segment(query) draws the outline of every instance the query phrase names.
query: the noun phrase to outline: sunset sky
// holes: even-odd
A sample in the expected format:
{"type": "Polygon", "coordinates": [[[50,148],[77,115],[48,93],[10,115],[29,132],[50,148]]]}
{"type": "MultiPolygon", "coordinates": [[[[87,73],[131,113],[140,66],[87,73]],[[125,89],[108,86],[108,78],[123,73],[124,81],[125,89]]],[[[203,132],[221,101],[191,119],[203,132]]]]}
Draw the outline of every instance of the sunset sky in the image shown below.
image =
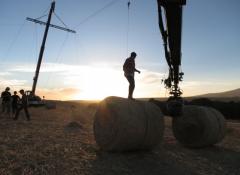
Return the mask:
{"type": "MultiPolygon", "coordinates": [[[[76,30],[78,34],[73,34],[50,27],[36,93],[49,99],[69,100],[76,99],[100,99],[113,95],[127,97],[128,89],[128,83],[123,75],[122,64],[131,51],[135,51],[138,55],[136,59],[136,67],[141,70],[141,74],[136,74],[136,88],[134,92],[134,97],[167,97],[168,93],[161,82],[162,78],[166,78],[168,69],[164,55],[162,38],[158,27],[157,4],[156,0],[132,0],[129,17],[129,35],[127,43],[128,19],[127,0],[56,0],[55,12],[69,28],[76,30]]],[[[188,96],[216,92],[220,92],[240,88],[240,82],[239,78],[240,72],[240,0],[187,0],[187,4],[184,8],[183,15],[182,52],[182,70],[185,74],[183,81],[180,85],[184,92],[183,96],[188,96]]],[[[37,18],[47,14],[52,0],[0,0],[0,90],[3,91],[7,85],[12,90],[31,89],[37,60],[45,26],[26,21],[26,17],[37,18]]],[[[64,26],[54,15],[51,24],[64,26]]],[[[46,21],[48,17],[44,17],[39,20],[46,21]]]]}

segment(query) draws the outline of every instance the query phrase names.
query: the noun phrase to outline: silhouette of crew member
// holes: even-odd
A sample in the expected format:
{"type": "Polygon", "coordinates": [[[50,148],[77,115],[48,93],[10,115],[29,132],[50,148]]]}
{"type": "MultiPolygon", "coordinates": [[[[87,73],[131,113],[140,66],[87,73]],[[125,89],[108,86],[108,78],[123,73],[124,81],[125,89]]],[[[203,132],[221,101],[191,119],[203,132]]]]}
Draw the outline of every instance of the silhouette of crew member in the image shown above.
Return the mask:
{"type": "Polygon", "coordinates": [[[5,92],[4,90],[1,94],[2,102],[2,112],[4,113],[6,109],[7,114],[10,115],[11,103],[11,95],[10,91],[9,93],[10,89],[9,87],[6,87],[5,92]]]}
{"type": "Polygon", "coordinates": [[[25,115],[28,121],[30,120],[30,116],[28,110],[28,100],[26,94],[25,94],[23,89],[22,89],[19,91],[22,96],[21,101],[21,105],[17,110],[15,115],[14,120],[17,120],[20,112],[23,108],[25,112],[25,115]]]}
{"type": "Polygon", "coordinates": [[[12,95],[12,114],[15,114],[17,110],[18,106],[18,101],[19,103],[20,98],[17,94],[17,91],[14,91],[14,95],[12,95]]]}
{"type": "Polygon", "coordinates": [[[135,86],[134,73],[136,72],[140,73],[140,71],[135,68],[135,59],[137,55],[135,52],[132,52],[130,56],[130,57],[127,58],[124,63],[123,68],[124,74],[129,83],[129,86],[128,99],[133,99],[131,100],[135,99],[133,97],[133,93],[135,86]]]}

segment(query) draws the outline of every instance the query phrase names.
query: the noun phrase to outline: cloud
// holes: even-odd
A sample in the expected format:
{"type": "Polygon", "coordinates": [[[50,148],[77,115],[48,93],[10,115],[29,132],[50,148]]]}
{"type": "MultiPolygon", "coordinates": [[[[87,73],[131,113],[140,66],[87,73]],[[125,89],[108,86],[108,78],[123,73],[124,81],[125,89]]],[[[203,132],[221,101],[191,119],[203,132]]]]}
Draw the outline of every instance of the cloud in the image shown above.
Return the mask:
{"type": "Polygon", "coordinates": [[[154,72],[146,70],[143,70],[142,73],[142,75],[139,79],[141,82],[145,84],[145,83],[148,84],[161,84],[162,78],[163,80],[164,74],[162,73],[154,72]]]}
{"type": "MultiPolygon", "coordinates": [[[[26,88],[25,83],[26,85],[26,80],[22,80],[10,79],[11,80],[2,79],[1,77],[0,82],[0,91],[4,91],[6,87],[10,87],[10,92],[17,91],[19,91],[21,89],[26,88]]],[[[27,89],[29,89],[28,87],[27,89]]]]}
{"type": "MultiPolygon", "coordinates": [[[[102,99],[107,96],[113,95],[126,97],[128,92],[128,83],[123,74],[122,65],[109,63],[95,63],[92,65],[73,65],[65,64],[45,63],[41,69],[40,80],[38,83],[37,90],[40,96],[45,96],[49,99],[58,99],[62,100],[77,99],[102,99]],[[42,80],[47,78],[47,81],[42,80]]],[[[135,77],[136,87],[134,93],[134,97],[158,97],[160,96],[165,97],[169,95],[163,85],[162,80],[166,75],[160,72],[154,71],[147,69],[140,69],[141,74],[136,73],[135,77]]],[[[1,72],[0,74],[8,76],[8,80],[5,76],[0,78],[1,85],[0,86],[4,90],[6,86],[10,86],[13,89],[31,89],[32,79],[35,69],[35,65],[31,64],[15,65],[16,66],[11,65],[1,72]],[[22,77],[28,77],[25,79],[22,77]]],[[[212,80],[198,81],[185,80],[179,84],[180,88],[184,91],[184,96],[189,96],[213,92],[219,92],[228,89],[233,89],[235,88],[230,81],[210,81],[212,80]]]]}
{"type": "MultiPolygon", "coordinates": [[[[40,71],[43,72],[62,72],[67,71],[74,67],[77,67],[73,65],[60,64],[54,63],[43,63],[41,66],[41,67],[40,71]]],[[[18,65],[10,67],[9,70],[11,72],[21,72],[30,73],[34,73],[36,69],[36,65],[34,64],[21,64],[23,65],[18,65]]]]}
{"type": "Polygon", "coordinates": [[[1,87],[12,86],[16,86],[14,87],[23,86],[26,82],[26,80],[18,80],[14,79],[8,80],[4,79],[0,79],[0,83],[1,83],[0,87],[3,88],[1,87]]]}
{"type": "Polygon", "coordinates": [[[58,88],[60,89],[54,88],[56,89],[38,89],[36,93],[36,94],[42,98],[44,95],[45,99],[56,100],[70,100],[74,99],[75,96],[80,93],[80,90],[76,88],[58,88]]]}
{"type": "Polygon", "coordinates": [[[9,72],[0,72],[0,76],[8,76],[12,74],[9,72]]]}
{"type": "MultiPolygon", "coordinates": [[[[75,99],[79,98],[84,99],[102,99],[106,97],[111,95],[122,96],[127,96],[128,90],[128,83],[126,79],[123,74],[122,65],[118,64],[111,65],[107,63],[103,63],[91,65],[70,65],[64,64],[46,63],[41,70],[42,73],[54,73],[54,76],[47,76],[49,79],[49,83],[53,83],[55,88],[49,88],[48,84],[43,84],[39,83],[37,88],[37,92],[40,96],[44,96],[50,99],[58,99],[62,100],[69,99],[75,99]]],[[[161,88],[161,79],[163,78],[163,74],[157,72],[141,69],[141,74],[136,73],[136,86],[135,93],[136,97],[156,96],[160,96],[163,92],[161,88]]],[[[29,64],[27,65],[19,65],[11,68],[12,74],[16,71],[19,75],[22,71],[25,73],[32,73],[34,69],[34,65],[29,64]]],[[[14,82],[13,80],[12,84],[16,83],[16,85],[23,85],[28,81],[20,82],[14,82]]],[[[30,85],[25,84],[26,89],[31,89],[30,85]]],[[[4,83],[8,85],[8,82],[4,83]]],[[[45,76],[44,74],[41,76],[45,76]]]]}

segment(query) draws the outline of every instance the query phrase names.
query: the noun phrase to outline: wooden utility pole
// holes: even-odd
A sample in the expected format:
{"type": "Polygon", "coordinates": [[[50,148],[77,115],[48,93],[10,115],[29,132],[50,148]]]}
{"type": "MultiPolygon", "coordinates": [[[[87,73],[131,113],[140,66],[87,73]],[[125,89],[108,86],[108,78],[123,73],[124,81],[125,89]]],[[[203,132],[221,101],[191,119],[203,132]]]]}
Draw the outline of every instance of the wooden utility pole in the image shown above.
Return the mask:
{"type": "Polygon", "coordinates": [[[53,27],[58,29],[73,33],[76,33],[76,31],[66,28],[58,26],[51,24],[50,24],[52,16],[53,11],[54,13],[55,6],[55,2],[54,0],[51,4],[51,7],[48,16],[47,22],[43,22],[36,19],[28,18],[29,17],[25,18],[29,21],[41,24],[42,25],[46,25],[44,34],[43,38],[42,43],[39,54],[38,61],[35,73],[33,80],[32,92],[31,92],[34,97],[35,95],[35,93],[38,79],[41,65],[44,52],[46,40],[47,38],[49,27],[53,27]]]}

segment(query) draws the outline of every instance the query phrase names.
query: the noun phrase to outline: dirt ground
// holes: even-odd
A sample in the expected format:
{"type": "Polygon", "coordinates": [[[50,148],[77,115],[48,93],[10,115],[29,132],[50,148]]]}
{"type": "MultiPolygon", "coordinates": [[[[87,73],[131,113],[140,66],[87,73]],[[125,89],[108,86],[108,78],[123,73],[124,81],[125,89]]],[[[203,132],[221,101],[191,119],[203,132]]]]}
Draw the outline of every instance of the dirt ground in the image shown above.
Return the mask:
{"type": "Polygon", "coordinates": [[[173,136],[171,129],[171,119],[166,117],[165,120],[166,125],[163,143],[154,150],[147,152],[109,153],[100,151],[94,140],[93,131],[92,127],[94,114],[98,103],[88,102],[57,102],[57,108],[49,110],[43,107],[39,108],[31,108],[30,111],[32,117],[31,121],[26,121],[24,114],[21,114],[18,121],[14,121],[7,116],[1,114],[0,119],[0,175],[42,175],[46,174],[51,175],[160,175],[240,175],[240,122],[236,121],[228,121],[226,137],[222,142],[214,146],[202,149],[192,149],[186,148],[179,144],[173,136]]]}

